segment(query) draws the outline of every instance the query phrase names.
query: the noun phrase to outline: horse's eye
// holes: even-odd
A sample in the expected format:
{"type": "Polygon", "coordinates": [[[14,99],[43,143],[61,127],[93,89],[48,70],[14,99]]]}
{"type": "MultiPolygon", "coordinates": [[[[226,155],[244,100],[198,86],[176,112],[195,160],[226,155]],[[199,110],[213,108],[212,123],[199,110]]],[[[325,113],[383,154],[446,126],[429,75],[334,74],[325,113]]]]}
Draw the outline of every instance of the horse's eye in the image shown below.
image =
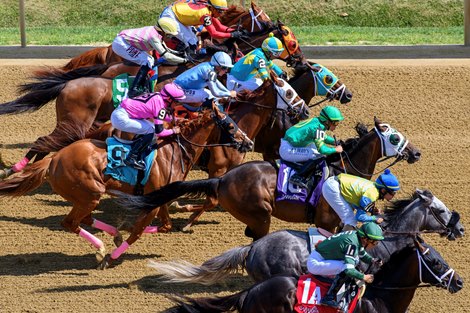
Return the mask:
{"type": "Polygon", "coordinates": [[[400,141],[400,137],[396,134],[391,134],[393,135],[390,135],[389,139],[390,143],[394,145],[398,145],[400,141]]]}
{"type": "Polygon", "coordinates": [[[331,85],[333,82],[333,77],[329,75],[325,75],[327,76],[324,76],[323,81],[326,85],[331,85]]]}
{"type": "Polygon", "coordinates": [[[286,93],[286,97],[287,99],[291,99],[293,97],[293,93],[292,90],[287,90],[286,93]]]}

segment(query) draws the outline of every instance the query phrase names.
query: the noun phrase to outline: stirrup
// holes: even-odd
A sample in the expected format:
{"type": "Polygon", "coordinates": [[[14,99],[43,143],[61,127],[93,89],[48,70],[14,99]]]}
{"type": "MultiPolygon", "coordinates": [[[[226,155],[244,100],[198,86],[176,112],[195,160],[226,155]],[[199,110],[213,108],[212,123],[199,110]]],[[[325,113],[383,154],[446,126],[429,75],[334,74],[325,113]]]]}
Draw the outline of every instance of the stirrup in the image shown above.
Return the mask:
{"type": "Polygon", "coordinates": [[[142,160],[137,160],[134,158],[131,158],[124,160],[124,163],[128,166],[129,166],[138,170],[145,170],[146,166],[145,162],[142,160]]]}
{"type": "Polygon", "coordinates": [[[320,301],[320,305],[329,306],[329,307],[338,308],[339,305],[338,302],[333,299],[328,299],[325,297],[323,297],[320,301]]]}

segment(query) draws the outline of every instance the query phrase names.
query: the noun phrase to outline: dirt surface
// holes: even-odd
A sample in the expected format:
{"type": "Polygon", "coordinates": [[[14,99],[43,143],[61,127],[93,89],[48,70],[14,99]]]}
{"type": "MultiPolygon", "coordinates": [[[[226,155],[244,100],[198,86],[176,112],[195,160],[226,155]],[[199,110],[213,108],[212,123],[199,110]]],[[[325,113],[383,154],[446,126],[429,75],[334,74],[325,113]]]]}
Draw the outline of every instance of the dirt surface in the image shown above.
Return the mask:
{"type": "MultiPolygon", "coordinates": [[[[168,234],[146,235],[129,249],[121,266],[103,271],[95,270],[94,248],[77,236],[64,231],[59,224],[70,209],[69,204],[52,192],[46,184],[22,199],[0,199],[0,312],[159,312],[172,305],[165,297],[175,292],[191,296],[214,295],[226,295],[248,287],[251,283],[246,275],[238,275],[223,285],[209,287],[161,284],[157,281],[155,272],[146,265],[149,259],[167,260],[181,258],[198,264],[209,258],[235,246],[250,243],[243,235],[244,226],[224,211],[207,212],[189,235],[178,230],[186,221],[188,214],[173,213],[175,231],[168,234]]],[[[408,195],[416,188],[429,188],[451,209],[460,211],[464,226],[469,224],[470,186],[470,145],[468,108],[470,104],[470,60],[386,60],[360,61],[322,60],[322,64],[335,71],[354,93],[354,100],[350,105],[341,107],[347,121],[335,132],[340,139],[355,134],[352,128],[358,120],[372,125],[374,114],[404,133],[408,139],[422,149],[422,160],[415,165],[399,164],[393,168],[403,184],[402,198],[408,195]]],[[[54,104],[49,104],[37,113],[0,117],[0,159],[9,166],[19,160],[38,136],[47,134],[55,125],[54,104]]],[[[442,289],[430,288],[419,289],[409,312],[469,312],[470,289],[467,285],[461,292],[453,295],[442,289]]],[[[0,60],[0,103],[15,98],[16,86],[27,81],[28,75],[36,65],[61,65],[65,60],[0,60]]],[[[465,280],[470,276],[467,259],[470,252],[469,236],[452,243],[433,235],[426,235],[427,239],[465,280]]],[[[97,218],[115,225],[128,213],[114,205],[110,199],[104,199],[95,214],[97,218]]],[[[306,224],[288,224],[275,220],[272,230],[287,228],[305,229],[306,224]]],[[[112,250],[113,244],[110,237],[98,231],[97,235],[112,250]]],[[[194,171],[190,178],[203,177],[202,173],[194,171]]],[[[247,159],[255,159],[259,155],[251,154],[247,159]]],[[[312,113],[319,113],[316,107],[312,113]]]]}

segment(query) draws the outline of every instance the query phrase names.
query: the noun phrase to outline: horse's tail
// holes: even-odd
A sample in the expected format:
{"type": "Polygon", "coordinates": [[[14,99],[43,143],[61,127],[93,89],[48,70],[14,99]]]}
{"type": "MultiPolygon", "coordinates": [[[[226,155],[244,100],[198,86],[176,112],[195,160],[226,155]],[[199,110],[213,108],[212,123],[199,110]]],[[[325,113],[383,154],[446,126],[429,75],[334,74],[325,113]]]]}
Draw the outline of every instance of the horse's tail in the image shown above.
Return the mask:
{"type": "Polygon", "coordinates": [[[31,191],[37,188],[42,185],[46,178],[52,158],[45,158],[26,167],[24,171],[13,176],[11,178],[0,181],[0,197],[17,197],[22,196],[31,191]]]}
{"type": "Polygon", "coordinates": [[[6,103],[0,104],[0,115],[11,114],[15,114],[38,110],[46,104],[58,97],[68,81],[83,77],[100,75],[108,68],[105,64],[91,67],[82,68],[68,72],[64,72],[58,69],[50,69],[49,71],[37,72],[32,78],[37,80],[33,82],[24,84],[19,87],[19,93],[26,93],[15,100],[6,103]]]}
{"type": "Polygon", "coordinates": [[[218,312],[229,312],[237,310],[238,311],[242,308],[243,302],[246,296],[250,289],[231,295],[222,297],[208,297],[195,299],[185,296],[168,296],[169,299],[176,303],[178,305],[163,312],[167,313],[186,313],[209,312],[213,313],[218,312]]]}
{"type": "Polygon", "coordinates": [[[89,130],[84,124],[83,122],[78,122],[74,120],[68,120],[59,123],[50,135],[39,137],[33,144],[31,148],[32,151],[40,153],[42,152],[47,153],[55,151],[58,151],[63,148],[78,140],[86,138],[88,133],[93,131],[93,129],[89,130]]]}
{"type": "Polygon", "coordinates": [[[106,47],[99,47],[85,52],[73,58],[64,66],[60,68],[63,71],[67,71],[74,70],[78,68],[102,64],[106,64],[108,53],[110,46],[106,47]]]}
{"type": "Polygon", "coordinates": [[[198,283],[206,285],[211,285],[224,279],[229,275],[245,268],[245,260],[251,248],[251,245],[247,245],[234,248],[227,251],[222,254],[211,259],[205,262],[200,266],[196,266],[186,261],[162,262],[150,261],[149,266],[155,269],[160,273],[162,273],[165,280],[177,283],[183,282],[198,283]]]}
{"type": "Polygon", "coordinates": [[[153,210],[157,207],[161,206],[182,196],[186,195],[193,198],[200,197],[204,195],[218,199],[218,189],[220,178],[210,178],[212,179],[207,179],[188,181],[179,181],[168,184],[158,190],[154,191],[143,196],[133,196],[117,192],[112,192],[120,197],[115,200],[121,205],[129,209],[135,209],[149,212],[153,210]]]}

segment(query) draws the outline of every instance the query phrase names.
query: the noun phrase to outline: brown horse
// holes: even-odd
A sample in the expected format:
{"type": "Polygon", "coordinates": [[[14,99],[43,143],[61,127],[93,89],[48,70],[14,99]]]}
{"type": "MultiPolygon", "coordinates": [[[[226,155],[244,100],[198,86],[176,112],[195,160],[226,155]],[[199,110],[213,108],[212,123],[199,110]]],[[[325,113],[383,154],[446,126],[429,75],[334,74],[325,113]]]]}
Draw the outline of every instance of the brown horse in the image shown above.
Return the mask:
{"type": "MultiPolygon", "coordinates": [[[[272,216],[288,222],[312,223],[331,232],[335,232],[340,220],[336,214],[329,206],[325,199],[321,196],[317,206],[312,212],[306,203],[282,201],[276,201],[277,169],[269,162],[253,161],[235,167],[219,178],[214,178],[184,182],[176,182],[168,185],[143,197],[131,197],[121,200],[124,206],[140,209],[145,211],[150,210],[157,204],[161,205],[184,195],[205,194],[214,206],[218,204],[240,221],[247,224],[246,235],[258,240],[269,232],[272,216]]],[[[392,133],[400,137],[402,146],[395,154],[397,160],[406,159],[410,164],[420,159],[420,152],[412,144],[405,140],[404,136],[389,126],[375,119],[375,128],[361,137],[353,148],[345,147],[345,165],[347,173],[369,178],[373,175],[376,163],[384,154],[381,147],[393,145],[386,137],[392,133]]],[[[340,161],[330,162],[328,164],[337,169],[342,167],[340,161]]],[[[392,152],[386,155],[391,156],[392,152]]]]}
{"type": "MultiPolygon", "coordinates": [[[[219,18],[222,23],[227,26],[239,27],[243,29],[247,30],[251,33],[262,33],[264,37],[255,37],[252,41],[251,37],[248,42],[242,41],[239,46],[242,52],[246,53],[255,47],[259,47],[262,39],[266,38],[267,33],[274,30],[273,26],[266,23],[271,21],[269,17],[255,4],[251,2],[251,7],[249,10],[233,5],[219,18]]],[[[70,71],[82,67],[86,67],[105,64],[110,65],[117,63],[122,63],[124,60],[113,51],[111,45],[108,46],[95,48],[71,59],[67,64],[59,69],[63,71],[70,71]]],[[[118,68],[114,68],[111,72],[106,73],[107,77],[115,77],[107,75],[112,75],[118,71],[121,73],[132,73],[136,72],[136,65],[122,64],[118,68]]],[[[292,46],[290,50],[294,50],[292,46]]]]}
{"type": "MultiPolygon", "coordinates": [[[[289,84],[294,90],[289,101],[296,104],[297,100],[293,100],[294,92],[298,92],[298,95],[308,103],[315,96],[320,96],[329,97],[342,103],[347,103],[352,100],[352,94],[341,81],[328,69],[318,64],[305,63],[307,64],[294,68],[294,76],[289,80],[289,84]],[[324,81],[331,81],[331,85],[324,89],[324,81]]],[[[246,125],[240,122],[241,113],[231,114],[233,118],[242,129],[246,129],[249,138],[255,138],[255,151],[263,154],[264,160],[272,162],[279,157],[279,152],[280,140],[284,135],[287,129],[296,123],[301,119],[308,117],[297,114],[289,116],[285,110],[277,110],[276,112],[272,111],[272,115],[270,122],[257,129],[250,127],[251,123],[246,125]]],[[[207,166],[209,177],[219,177],[235,166],[241,164],[245,155],[234,150],[223,147],[215,147],[210,149],[210,157],[207,166]]],[[[195,206],[191,205],[181,206],[176,201],[174,204],[177,209],[194,213],[190,218],[188,224],[182,229],[186,231],[198,220],[205,209],[209,209],[213,207],[212,201],[208,198],[203,205],[199,205],[195,206]]],[[[277,101],[274,97],[272,101],[277,101]]]]}
{"type": "MultiPolygon", "coordinates": [[[[72,203],[73,208],[63,221],[62,226],[67,230],[78,234],[86,239],[97,248],[97,255],[101,258],[100,268],[106,268],[112,260],[116,260],[119,256],[145,232],[156,232],[156,227],[146,228],[158,213],[160,208],[139,215],[128,239],[109,255],[104,256],[106,251],[103,243],[98,239],[80,227],[81,223],[100,229],[114,236],[119,234],[117,228],[92,218],[91,213],[97,206],[101,197],[111,189],[133,194],[134,187],[114,179],[110,176],[102,173],[107,164],[107,148],[104,142],[95,140],[85,139],[76,142],[64,148],[51,157],[46,158],[29,166],[22,172],[0,183],[0,196],[19,197],[37,188],[47,180],[54,191],[72,203]]],[[[180,140],[166,140],[160,143],[160,147],[153,163],[148,181],[142,192],[147,193],[173,181],[185,179],[192,165],[205,147],[205,143],[216,142],[220,136],[219,128],[214,126],[221,122],[223,115],[207,111],[196,120],[181,122],[181,131],[180,140]]],[[[232,129],[230,132],[239,146],[244,151],[251,148],[253,144],[240,129],[232,129]]],[[[167,209],[163,207],[161,216],[164,225],[171,228],[171,224],[167,209]]],[[[228,128],[236,126],[231,122],[228,128]]],[[[73,127],[69,129],[70,133],[74,131],[73,127]]]]}

